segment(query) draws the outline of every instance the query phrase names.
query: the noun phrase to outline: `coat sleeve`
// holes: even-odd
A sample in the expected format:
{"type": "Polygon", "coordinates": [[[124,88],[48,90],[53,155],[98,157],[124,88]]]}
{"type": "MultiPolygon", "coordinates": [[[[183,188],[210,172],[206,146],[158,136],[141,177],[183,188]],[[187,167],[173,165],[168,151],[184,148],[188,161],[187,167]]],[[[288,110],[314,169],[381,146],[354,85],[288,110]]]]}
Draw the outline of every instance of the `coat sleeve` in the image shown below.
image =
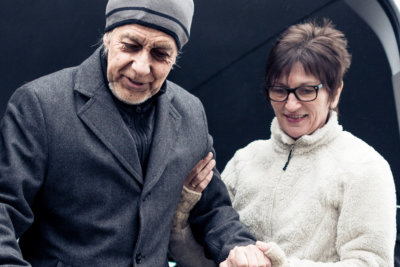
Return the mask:
{"type": "MultiPolygon", "coordinates": [[[[197,241],[204,247],[207,257],[212,258],[215,262],[220,263],[226,259],[230,250],[237,246],[245,246],[255,243],[255,238],[242,222],[240,222],[238,213],[233,209],[227,189],[220,176],[218,170],[214,168],[214,175],[206,189],[203,192],[200,200],[191,212],[189,220],[193,234],[197,241]]],[[[204,155],[211,151],[215,155],[212,138],[207,132],[206,136],[207,140],[207,146],[204,152],[204,155]]],[[[205,127],[204,128],[208,131],[204,110],[202,110],[205,127]]]]}
{"type": "Polygon", "coordinates": [[[46,145],[45,122],[41,110],[39,101],[34,92],[22,87],[15,92],[8,104],[0,126],[0,149],[1,153],[0,164],[0,265],[25,266],[30,266],[23,258],[17,240],[28,228],[32,224],[34,217],[31,208],[34,198],[42,183],[45,171],[46,145]]]}

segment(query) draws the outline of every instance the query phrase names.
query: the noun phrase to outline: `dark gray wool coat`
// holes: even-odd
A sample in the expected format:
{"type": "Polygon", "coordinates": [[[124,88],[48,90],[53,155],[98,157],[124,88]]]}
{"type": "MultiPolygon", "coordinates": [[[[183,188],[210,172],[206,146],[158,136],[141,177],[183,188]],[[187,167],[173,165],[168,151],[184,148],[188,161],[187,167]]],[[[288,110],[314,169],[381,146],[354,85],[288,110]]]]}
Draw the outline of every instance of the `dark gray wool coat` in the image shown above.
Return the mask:
{"type": "MultiPolygon", "coordinates": [[[[79,66],[62,70],[29,83],[16,90],[10,100],[0,126],[0,265],[25,266],[125,266],[167,266],[167,250],[172,219],[186,175],[196,163],[212,149],[212,140],[208,134],[205,113],[199,100],[178,86],[168,81],[166,92],[157,99],[154,132],[146,176],[142,178],[139,161],[133,140],[114,103],[103,78],[100,63],[100,49],[79,66]]],[[[222,261],[233,246],[253,243],[253,238],[246,228],[239,222],[237,213],[232,209],[226,189],[217,172],[190,217],[193,230],[215,261],[222,261]]]]}

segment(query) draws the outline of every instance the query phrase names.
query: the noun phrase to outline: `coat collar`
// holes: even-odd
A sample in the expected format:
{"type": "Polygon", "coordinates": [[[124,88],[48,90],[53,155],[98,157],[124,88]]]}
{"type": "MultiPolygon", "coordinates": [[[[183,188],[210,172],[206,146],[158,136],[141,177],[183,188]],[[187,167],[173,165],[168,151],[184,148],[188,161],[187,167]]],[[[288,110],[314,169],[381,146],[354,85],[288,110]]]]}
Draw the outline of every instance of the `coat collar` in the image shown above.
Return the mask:
{"type": "MultiPolygon", "coordinates": [[[[178,132],[181,124],[181,116],[172,104],[173,93],[167,89],[165,94],[158,97],[156,109],[154,130],[152,142],[146,174],[145,183],[145,189],[151,189],[160,178],[172,157],[171,154],[175,138],[178,136],[178,132]]],[[[167,88],[168,88],[168,81],[167,83],[167,88]]]]}
{"type": "Polygon", "coordinates": [[[177,134],[180,123],[181,116],[172,103],[173,93],[168,90],[157,98],[156,107],[156,113],[153,137],[146,174],[146,178],[142,177],[142,170],[134,141],[115,104],[105,82],[100,63],[101,57],[101,49],[100,48],[95,51],[96,52],[79,66],[75,79],[75,90],[89,98],[83,105],[78,107],[78,115],[81,119],[88,127],[105,145],[140,184],[150,188],[158,181],[167,165],[170,151],[173,143],[172,141],[177,134]]]}
{"type": "Polygon", "coordinates": [[[101,56],[102,50],[103,49],[99,48],[78,67],[77,73],[75,77],[74,89],[84,95],[91,97],[101,92],[101,94],[108,93],[105,89],[107,89],[102,70],[101,65],[101,56]]]}

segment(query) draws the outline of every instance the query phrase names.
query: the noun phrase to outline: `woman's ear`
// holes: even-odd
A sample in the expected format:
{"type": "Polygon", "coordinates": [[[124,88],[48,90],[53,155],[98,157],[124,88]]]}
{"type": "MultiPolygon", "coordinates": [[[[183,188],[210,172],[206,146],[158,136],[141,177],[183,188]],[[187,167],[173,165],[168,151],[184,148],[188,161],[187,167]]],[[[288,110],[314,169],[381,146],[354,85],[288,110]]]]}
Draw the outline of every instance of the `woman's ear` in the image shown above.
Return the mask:
{"type": "Polygon", "coordinates": [[[337,90],[336,95],[334,95],[333,99],[330,104],[330,109],[336,109],[339,101],[340,97],[343,87],[344,84],[342,80],[340,87],[337,90]]]}

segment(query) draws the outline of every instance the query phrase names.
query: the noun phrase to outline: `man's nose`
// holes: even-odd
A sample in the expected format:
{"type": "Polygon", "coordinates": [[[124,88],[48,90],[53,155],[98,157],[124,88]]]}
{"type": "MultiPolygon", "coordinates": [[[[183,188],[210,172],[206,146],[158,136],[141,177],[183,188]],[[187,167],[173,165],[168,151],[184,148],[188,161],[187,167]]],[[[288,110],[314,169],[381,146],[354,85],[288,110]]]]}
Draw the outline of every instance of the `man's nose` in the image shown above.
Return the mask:
{"type": "Polygon", "coordinates": [[[149,74],[151,70],[150,57],[150,55],[145,51],[141,51],[140,53],[136,54],[134,58],[132,63],[132,67],[136,73],[138,75],[143,76],[149,74]]]}
{"type": "Polygon", "coordinates": [[[296,97],[294,93],[295,92],[290,92],[288,96],[288,99],[286,100],[285,107],[288,111],[292,112],[297,110],[297,109],[301,107],[301,103],[300,102],[296,97]]]}

